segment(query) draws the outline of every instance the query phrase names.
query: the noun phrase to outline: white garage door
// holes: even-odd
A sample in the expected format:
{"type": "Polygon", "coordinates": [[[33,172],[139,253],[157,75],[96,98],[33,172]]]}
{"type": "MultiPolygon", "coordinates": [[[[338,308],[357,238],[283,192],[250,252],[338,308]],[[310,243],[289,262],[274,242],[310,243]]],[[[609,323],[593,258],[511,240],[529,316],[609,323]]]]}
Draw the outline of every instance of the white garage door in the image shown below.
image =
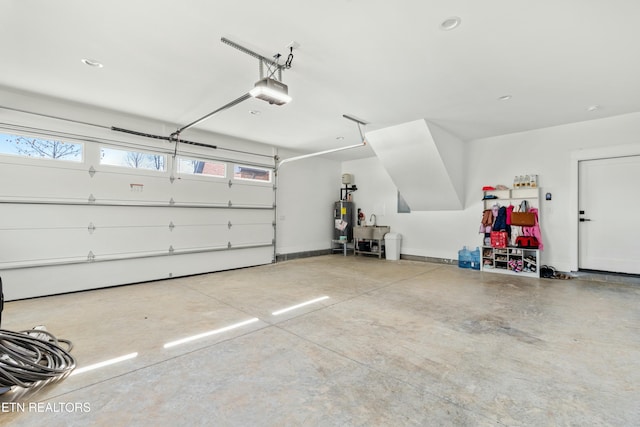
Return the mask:
{"type": "Polygon", "coordinates": [[[265,155],[254,155],[197,148],[189,152],[180,149],[175,159],[170,145],[154,151],[155,140],[135,145],[39,133],[29,132],[17,127],[0,129],[0,216],[0,274],[3,280],[5,297],[9,300],[110,286],[271,263],[274,255],[274,209],[273,160],[265,155]]]}

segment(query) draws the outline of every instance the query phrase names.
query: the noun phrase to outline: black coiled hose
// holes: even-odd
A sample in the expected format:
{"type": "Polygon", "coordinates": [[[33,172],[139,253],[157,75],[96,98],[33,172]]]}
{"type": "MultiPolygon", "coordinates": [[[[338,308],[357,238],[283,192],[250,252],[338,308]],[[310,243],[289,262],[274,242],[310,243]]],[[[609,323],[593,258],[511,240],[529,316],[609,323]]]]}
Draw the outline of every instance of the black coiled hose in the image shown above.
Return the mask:
{"type": "Polygon", "coordinates": [[[68,376],[76,366],[76,360],[70,353],[73,345],[70,341],[58,338],[44,330],[30,330],[17,332],[0,329],[0,387],[9,387],[16,386],[28,388],[54,381],[60,380],[68,376]],[[66,348],[62,348],[59,344],[63,344],[66,348]]]}

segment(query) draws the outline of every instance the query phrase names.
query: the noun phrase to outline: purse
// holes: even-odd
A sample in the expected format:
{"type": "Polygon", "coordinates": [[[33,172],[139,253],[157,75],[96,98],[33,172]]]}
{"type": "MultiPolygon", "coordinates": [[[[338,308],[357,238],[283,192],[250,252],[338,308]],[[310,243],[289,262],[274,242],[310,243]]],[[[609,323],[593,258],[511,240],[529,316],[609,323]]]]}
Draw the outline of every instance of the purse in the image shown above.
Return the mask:
{"type": "Polygon", "coordinates": [[[511,225],[517,226],[521,226],[530,227],[535,225],[536,221],[535,213],[531,212],[527,212],[529,207],[528,202],[525,200],[521,202],[520,207],[518,212],[515,211],[511,213],[511,225]]]}
{"type": "Polygon", "coordinates": [[[503,231],[492,231],[490,234],[490,239],[491,247],[498,248],[506,248],[507,246],[507,241],[508,237],[507,232],[503,231]]]}
{"type": "Polygon", "coordinates": [[[511,212],[511,225],[518,226],[523,226],[530,227],[535,225],[535,220],[536,220],[534,212],[511,212]]]}
{"type": "Polygon", "coordinates": [[[539,247],[539,243],[538,239],[534,236],[519,236],[516,240],[516,245],[519,247],[523,248],[536,249],[539,247]]]}

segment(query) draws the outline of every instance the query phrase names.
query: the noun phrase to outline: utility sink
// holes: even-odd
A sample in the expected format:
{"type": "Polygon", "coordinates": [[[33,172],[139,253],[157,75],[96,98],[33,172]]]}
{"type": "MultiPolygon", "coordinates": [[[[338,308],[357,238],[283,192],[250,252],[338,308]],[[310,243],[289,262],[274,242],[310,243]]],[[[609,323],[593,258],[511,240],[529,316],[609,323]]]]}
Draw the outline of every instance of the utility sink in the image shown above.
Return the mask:
{"type": "Polygon", "coordinates": [[[367,239],[382,240],[386,233],[390,232],[390,226],[381,226],[378,225],[374,226],[358,226],[354,227],[354,239],[367,239]]]}
{"type": "Polygon", "coordinates": [[[369,226],[357,226],[355,227],[354,228],[354,239],[372,239],[373,231],[373,227],[369,226]]]}
{"type": "Polygon", "coordinates": [[[384,238],[384,235],[390,232],[390,227],[388,226],[370,226],[373,230],[372,237],[372,239],[375,239],[380,240],[384,238]]]}

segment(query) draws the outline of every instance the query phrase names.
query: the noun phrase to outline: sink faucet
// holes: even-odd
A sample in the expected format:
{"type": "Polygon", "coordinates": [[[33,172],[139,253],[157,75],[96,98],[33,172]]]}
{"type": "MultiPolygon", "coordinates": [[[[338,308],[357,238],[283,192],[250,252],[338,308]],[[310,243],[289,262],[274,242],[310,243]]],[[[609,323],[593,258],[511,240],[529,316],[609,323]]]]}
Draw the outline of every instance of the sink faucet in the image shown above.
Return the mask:
{"type": "Polygon", "coordinates": [[[376,221],[377,219],[375,214],[371,214],[370,219],[369,221],[373,221],[372,225],[375,226],[376,226],[376,221]]]}

